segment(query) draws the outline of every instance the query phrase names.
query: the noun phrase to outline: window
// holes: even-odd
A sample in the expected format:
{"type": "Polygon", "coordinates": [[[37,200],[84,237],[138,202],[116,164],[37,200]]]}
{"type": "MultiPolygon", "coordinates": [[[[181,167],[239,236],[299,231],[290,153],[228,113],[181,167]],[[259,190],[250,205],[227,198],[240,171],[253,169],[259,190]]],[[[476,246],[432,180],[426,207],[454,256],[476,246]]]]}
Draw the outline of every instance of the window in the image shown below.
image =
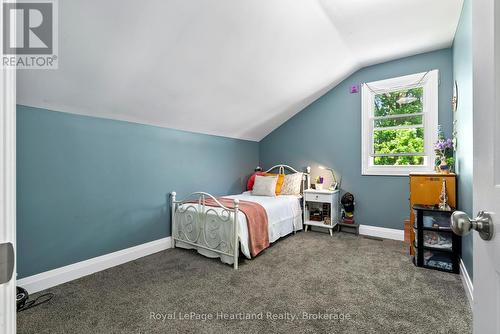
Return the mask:
{"type": "Polygon", "coordinates": [[[368,83],[364,83],[362,89],[362,175],[407,175],[411,172],[432,172],[434,167],[434,155],[433,144],[437,139],[438,117],[438,70],[368,83]]]}

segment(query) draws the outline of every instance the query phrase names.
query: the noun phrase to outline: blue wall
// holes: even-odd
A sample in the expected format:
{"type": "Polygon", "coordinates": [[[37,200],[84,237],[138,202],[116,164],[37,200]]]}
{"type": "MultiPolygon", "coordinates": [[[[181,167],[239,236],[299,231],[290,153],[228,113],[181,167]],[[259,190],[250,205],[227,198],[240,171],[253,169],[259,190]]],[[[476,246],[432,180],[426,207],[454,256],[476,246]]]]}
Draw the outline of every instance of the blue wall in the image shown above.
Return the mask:
{"type": "Polygon", "coordinates": [[[294,166],[302,167],[308,165],[315,166],[322,164],[334,168],[342,177],[342,189],[354,193],[356,200],[356,221],[362,224],[399,229],[403,229],[403,222],[409,215],[408,192],[408,178],[392,176],[361,176],[361,94],[349,94],[349,85],[378,80],[436,69],[440,70],[439,103],[439,121],[443,126],[446,135],[451,136],[452,116],[450,102],[452,94],[452,57],[451,48],[438,51],[409,57],[365,68],[352,75],[274,131],[260,142],[260,155],[261,165],[268,166],[284,160],[294,166]]]}
{"type": "MultiPolygon", "coordinates": [[[[447,136],[451,135],[452,116],[449,103],[452,90],[452,49],[446,49],[389,62],[365,68],[357,72],[274,131],[259,143],[199,134],[125,122],[73,115],[18,105],[17,122],[17,162],[18,210],[17,215],[18,255],[18,278],[24,277],[164,237],[170,236],[168,193],[175,190],[181,196],[200,189],[216,194],[238,193],[243,190],[247,177],[258,163],[265,167],[284,162],[299,168],[321,164],[333,167],[342,175],[343,189],[355,193],[357,206],[356,213],[358,222],[363,224],[401,229],[403,220],[408,216],[408,182],[407,177],[361,176],[361,94],[349,94],[348,89],[350,85],[435,69],[440,69],[439,118],[447,136]]],[[[458,37],[453,52],[457,53],[459,42],[458,37]]]]}
{"type": "MultiPolygon", "coordinates": [[[[473,178],[473,142],[472,138],[473,128],[473,91],[472,72],[473,68],[472,57],[472,4],[470,0],[465,0],[458,28],[456,34],[453,46],[453,75],[459,86],[459,102],[457,111],[455,116],[457,123],[456,129],[458,142],[456,155],[457,161],[458,185],[458,199],[459,209],[467,213],[470,217],[474,217],[472,192],[473,178]]],[[[473,271],[473,258],[472,254],[473,248],[472,242],[473,242],[472,234],[463,238],[462,258],[469,274],[472,279],[473,271]]]]}
{"type": "Polygon", "coordinates": [[[248,176],[259,162],[258,143],[199,134],[125,122],[73,115],[21,106],[17,107],[17,222],[18,278],[24,277],[136,245],[165,237],[170,235],[168,193],[175,190],[181,196],[200,189],[216,194],[240,193],[243,189],[248,176]]]}

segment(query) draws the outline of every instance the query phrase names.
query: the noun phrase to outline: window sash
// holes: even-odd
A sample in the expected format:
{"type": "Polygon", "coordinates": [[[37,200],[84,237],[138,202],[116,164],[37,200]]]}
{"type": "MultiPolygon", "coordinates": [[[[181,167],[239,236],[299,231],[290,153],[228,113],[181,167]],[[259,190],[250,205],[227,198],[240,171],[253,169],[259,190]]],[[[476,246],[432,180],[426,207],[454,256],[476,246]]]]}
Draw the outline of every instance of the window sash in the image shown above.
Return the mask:
{"type": "MultiPolygon", "coordinates": [[[[374,153],[375,149],[375,131],[398,130],[424,128],[425,120],[425,112],[420,112],[422,113],[403,114],[384,116],[375,116],[371,117],[372,123],[372,129],[370,141],[371,141],[371,151],[370,156],[371,158],[378,157],[403,156],[422,156],[426,157],[425,150],[424,146],[424,152],[403,152],[382,154],[380,153],[378,154],[374,153]],[[391,119],[403,118],[408,117],[414,117],[417,116],[422,116],[422,123],[413,125],[405,125],[382,127],[377,127],[374,125],[376,120],[391,119]]],[[[381,166],[397,166],[395,165],[378,165],[381,166]]],[[[424,136],[425,139],[425,133],[424,136]]]]}
{"type": "MultiPolygon", "coordinates": [[[[384,168],[388,168],[392,170],[392,171],[405,170],[409,168],[421,168],[426,166],[428,157],[427,156],[423,156],[423,158],[424,160],[422,165],[374,165],[377,167],[384,168]]],[[[371,157],[371,161],[372,165],[374,163],[374,159],[372,158],[371,157]]]]}
{"type": "MultiPolygon", "coordinates": [[[[371,154],[371,157],[381,157],[408,156],[421,156],[425,157],[427,156],[425,152],[407,152],[403,153],[380,153],[376,154],[376,153],[371,154]]],[[[393,165],[388,165],[391,166],[393,165]]]]}
{"type": "Polygon", "coordinates": [[[370,118],[372,121],[379,120],[391,119],[400,118],[410,117],[421,116],[425,116],[425,113],[423,112],[419,112],[421,113],[402,114],[391,115],[385,116],[373,116],[370,118]]]}
{"type": "Polygon", "coordinates": [[[439,74],[438,70],[432,70],[426,73],[419,73],[390,79],[386,79],[374,82],[364,84],[362,88],[362,164],[361,169],[362,175],[407,175],[411,172],[432,172],[434,169],[434,155],[433,144],[437,139],[439,79],[439,74]],[[405,128],[423,128],[424,132],[424,152],[381,153],[379,154],[374,154],[374,139],[375,131],[404,129],[405,128]],[[375,116],[375,95],[381,93],[398,91],[404,89],[418,88],[421,87],[425,90],[422,97],[423,108],[421,112],[408,114],[393,114],[385,116],[375,116]],[[383,156],[409,156],[424,157],[423,165],[374,165],[375,158],[383,156]],[[407,118],[421,116],[422,121],[416,124],[391,127],[387,127],[375,126],[378,120],[407,118]]]}
{"type": "Polygon", "coordinates": [[[401,125],[397,126],[381,127],[374,127],[373,129],[373,133],[376,131],[395,130],[401,130],[419,128],[424,128],[424,124],[416,124],[414,125],[401,125]]]}

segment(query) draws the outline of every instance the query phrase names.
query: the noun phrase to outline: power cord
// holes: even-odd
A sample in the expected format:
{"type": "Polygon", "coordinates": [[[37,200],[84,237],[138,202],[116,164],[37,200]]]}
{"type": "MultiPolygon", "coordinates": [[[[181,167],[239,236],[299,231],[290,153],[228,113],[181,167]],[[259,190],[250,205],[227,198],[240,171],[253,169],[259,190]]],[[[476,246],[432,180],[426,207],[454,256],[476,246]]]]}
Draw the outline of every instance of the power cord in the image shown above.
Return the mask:
{"type": "Polygon", "coordinates": [[[46,293],[39,296],[35,299],[31,301],[28,301],[28,293],[25,289],[18,287],[17,288],[17,294],[16,298],[17,306],[17,312],[19,312],[24,311],[33,307],[38,306],[45,303],[50,301],[54,296],[54,294],[52,293],[46,293]]]}

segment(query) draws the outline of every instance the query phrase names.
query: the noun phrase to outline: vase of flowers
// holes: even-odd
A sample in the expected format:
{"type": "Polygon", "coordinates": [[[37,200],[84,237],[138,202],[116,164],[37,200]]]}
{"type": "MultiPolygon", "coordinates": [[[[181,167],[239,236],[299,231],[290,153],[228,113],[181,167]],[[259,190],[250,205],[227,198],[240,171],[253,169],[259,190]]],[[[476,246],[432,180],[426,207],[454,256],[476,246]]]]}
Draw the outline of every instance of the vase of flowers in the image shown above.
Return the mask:
{"type": "Polygon", "coordinates": [[[454,149],[453,140],[450,138],[445,138],[440,127],[439,140],[435,143],[434,147],[436,155],[435,162],[435,167],[437,172],[442,173],[449,173],[453,171],[455,162],[454,155],[454,149]]]}

